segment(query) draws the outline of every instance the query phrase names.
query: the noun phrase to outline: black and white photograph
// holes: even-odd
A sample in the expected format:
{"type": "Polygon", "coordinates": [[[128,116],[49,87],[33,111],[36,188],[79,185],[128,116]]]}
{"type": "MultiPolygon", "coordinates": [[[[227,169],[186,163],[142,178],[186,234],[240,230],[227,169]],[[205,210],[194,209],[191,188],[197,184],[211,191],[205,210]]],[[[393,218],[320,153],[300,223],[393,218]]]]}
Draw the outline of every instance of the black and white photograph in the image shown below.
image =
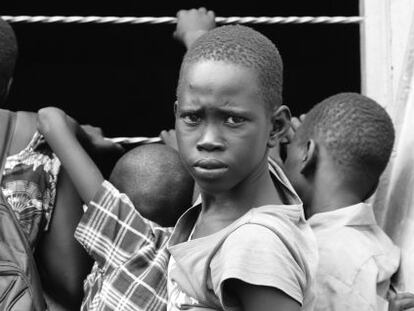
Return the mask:
{"type": "Polygon", "coordinates": [[[407,0],[186,1],[165,2],[122,0],[111,2],[92,0],[52,1],[2,0],[0,8],[0,311],[301,311],[389,311],[414,310],[414,157],[414,1],[407,0]]]}

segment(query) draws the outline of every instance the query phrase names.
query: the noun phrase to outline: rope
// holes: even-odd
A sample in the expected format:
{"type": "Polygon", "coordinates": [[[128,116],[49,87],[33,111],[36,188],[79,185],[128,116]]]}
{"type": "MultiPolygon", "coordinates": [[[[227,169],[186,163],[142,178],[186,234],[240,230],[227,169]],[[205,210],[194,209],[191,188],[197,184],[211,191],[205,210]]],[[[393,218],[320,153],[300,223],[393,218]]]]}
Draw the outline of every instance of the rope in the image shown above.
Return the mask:
{"type": "MultiPolygon", "coordinates": [[[[173,24],[177,22],[177,18],[173,17],[123,17],[109,16],[105,17],[97,16],[28,16],[24,15],[18,16],[7,16],[0,16],[6,21],[12,23],[54,23],[77,24],[90,24],[88,23],[98,24],[173,24]]],[[[335,17],[321,16],[315,17],[309,16],[297,17],[299,16],[281,17],[268,17],[264,16],[260,17],[216,17],[216,22],[219,24],[231,24],[235,23],[242,24],[353,24],[362,22],[365,18],[358,16],[351,16],[347,17],[343,16],[333,16],[335,17]]]]}
{"type": "Polygon", "coordinates": [[[146,144],[157,143],[162,141],[160,137],[118,137],[114,138],[106,138],[104,139],[114,142],[112,143],[129,144],[146,144]]]}

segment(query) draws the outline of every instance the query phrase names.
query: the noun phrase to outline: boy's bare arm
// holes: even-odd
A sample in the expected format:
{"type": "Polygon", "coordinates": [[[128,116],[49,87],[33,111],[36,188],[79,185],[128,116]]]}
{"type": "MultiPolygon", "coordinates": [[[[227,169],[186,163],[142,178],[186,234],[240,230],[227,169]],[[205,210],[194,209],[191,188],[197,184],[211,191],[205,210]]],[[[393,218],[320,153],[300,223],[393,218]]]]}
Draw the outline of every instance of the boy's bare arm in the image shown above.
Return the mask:
{"type": "Polygon", "coordinates": [[[236,279],[232,279],[225,281],[224,288],[236,297],[241,305],[243,311],[267,311],[271,310],[290,311],[299,311],[301,307],[298,302],[283,292],[275,288],[263,286],[252,285],[236,279]]]}
{"type": "Polygon", "coordinates": [[[68,173],[83,202],[87,203],[92,200],[104,180],[104,179],[99,169],[78,141],[76,134],[80,129],[76,122],[68,116],[60,109],[52,107],[40,109],[38,115],[38,131],[43,134],[46,140],[52,149],[57,155],[68,173]]]}

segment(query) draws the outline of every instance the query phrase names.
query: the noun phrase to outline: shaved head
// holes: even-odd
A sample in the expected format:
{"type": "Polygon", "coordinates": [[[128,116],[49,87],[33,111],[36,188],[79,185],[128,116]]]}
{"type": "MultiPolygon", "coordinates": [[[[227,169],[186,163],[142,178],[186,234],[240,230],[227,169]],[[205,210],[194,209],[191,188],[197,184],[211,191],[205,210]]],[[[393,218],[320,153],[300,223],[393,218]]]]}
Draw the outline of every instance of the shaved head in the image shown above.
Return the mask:
{"type": "Polygon", "coordinates": [[[110,176],[110,182],[119,190],[127,195],[131,200],[138,211],[145,217],[163,226],[173,226],[181,214],[191,206],[193,193],[194,181],[183,165],[177,151],[170,147],[162,144],[150,144],[137,147],[126,153],[116,164],[110,176]]]}

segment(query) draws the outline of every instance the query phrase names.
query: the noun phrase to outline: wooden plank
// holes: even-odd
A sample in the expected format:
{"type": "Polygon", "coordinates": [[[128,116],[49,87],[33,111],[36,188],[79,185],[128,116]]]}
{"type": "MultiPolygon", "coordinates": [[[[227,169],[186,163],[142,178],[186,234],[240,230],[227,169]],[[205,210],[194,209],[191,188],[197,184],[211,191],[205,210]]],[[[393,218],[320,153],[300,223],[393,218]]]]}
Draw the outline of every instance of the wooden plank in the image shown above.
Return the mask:
{"type": "Polygon", "coordinates": [[[360,15],[364,17],[364,21],[360,27],[361,74],[361,89],[363,94],[369,96],[385,107],[392,103],[393,95],[392,70],[391,39],[391,7],[390,0],[360,0],[360,15]]]}

